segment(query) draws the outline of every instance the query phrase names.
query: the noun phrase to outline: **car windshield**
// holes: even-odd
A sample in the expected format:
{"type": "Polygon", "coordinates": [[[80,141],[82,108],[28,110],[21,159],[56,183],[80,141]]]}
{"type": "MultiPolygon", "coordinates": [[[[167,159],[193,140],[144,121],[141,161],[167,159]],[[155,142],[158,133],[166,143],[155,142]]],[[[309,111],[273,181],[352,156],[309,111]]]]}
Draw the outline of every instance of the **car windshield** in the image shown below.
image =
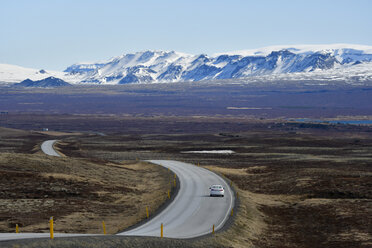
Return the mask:
{"type": "Polygon", "coordinates": [[[221,189],[223,187],[219,185],[213,185],[211,188],[217,189],[221,189]]]}

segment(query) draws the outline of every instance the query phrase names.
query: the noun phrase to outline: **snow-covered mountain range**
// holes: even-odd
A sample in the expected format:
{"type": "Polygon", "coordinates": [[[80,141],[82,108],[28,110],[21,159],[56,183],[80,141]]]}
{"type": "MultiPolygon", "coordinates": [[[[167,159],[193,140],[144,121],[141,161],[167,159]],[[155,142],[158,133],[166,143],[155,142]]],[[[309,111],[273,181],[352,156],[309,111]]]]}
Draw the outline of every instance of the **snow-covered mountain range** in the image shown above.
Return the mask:
{"type": "MultiPolygon", "coordinates": [[[[243,79],[248,81],[257,80],[272,80],[281,79],[295,80],[308,79],[327,80],[372,81],[372,46],[367,46],[343,44],[332,44],[330,45],[305,45],[268,47],[259,49],[222,53],[209,56],[205,54],[193,55],[171,51],[146,51],[128,54],[112,58],[107,61],[98,63],[80,63],[70,66],[63,72],[45,72],[45,77],[54,76],[71,83],[116,84],[143,83],[166,82],[193,81],[227,79],[243,79]]],[[[24,80],[27,73],[14,72],[9,80],[4,72],[4,65],[0,65],[0,81],[7,82],[14,82],[19,79],[24,80]],[[14,75],[22,75],[23,78],[18,77],[14,75]]],[[[35,69],[31,79],[41,79],[43,73],[35,69]]]]}
{"type": "Polygon", "coordinates": [[[10,84],[19,83],[27,79],[33,80],[34,81],[41,80],[45,79],[49,77],[53,77],[62,79],[70,83],[76,84],[80,82],[83,78],[80,78],[75,75],[69,75],[68,73],[56,71],[47,71],[43,69],[37,69],[27,68],[19,66],[6,64],[0,64],[0,84],[10,84]]]}

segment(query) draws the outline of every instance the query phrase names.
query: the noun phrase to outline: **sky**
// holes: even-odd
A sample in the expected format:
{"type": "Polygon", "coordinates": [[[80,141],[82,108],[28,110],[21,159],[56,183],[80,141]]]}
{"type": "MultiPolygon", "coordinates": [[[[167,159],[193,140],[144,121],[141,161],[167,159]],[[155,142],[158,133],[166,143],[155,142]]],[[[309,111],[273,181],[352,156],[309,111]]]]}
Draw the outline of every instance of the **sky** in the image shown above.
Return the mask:
{"type": "Polygon", "coordinates": [[[108,0],[1,0],[0,11],[0,63],[16,65],[38,69],[63,70],[69,65],[79,62],[93,62],[105,60],[123,54],[146,50],[171,50],[193,54],[211,54],[232,51],[258,48],[275,45],[317,44],[345,43],[367,45],[372,45],[372,1],[368,0],[222,0],[144,0],[137,1],[108,0]]]}

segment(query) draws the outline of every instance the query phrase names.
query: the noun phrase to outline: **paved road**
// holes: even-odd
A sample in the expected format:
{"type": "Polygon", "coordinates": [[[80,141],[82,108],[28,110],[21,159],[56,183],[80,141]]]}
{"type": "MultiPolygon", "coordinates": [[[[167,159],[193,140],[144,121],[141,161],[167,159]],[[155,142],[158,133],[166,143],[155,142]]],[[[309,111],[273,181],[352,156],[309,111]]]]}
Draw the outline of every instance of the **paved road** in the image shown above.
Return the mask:
{"type": "MultiPolygon", "coordinates": [[[[146,223],[134,229],[117,234],[117,235],[134,236],[160,236],[160,226],[162,222],[164,226],[164,237],[175,238],[191,238],[200,236],[211,233],[213,224],[215,227],[215,231],[219,230],[226,222],[231,212],[234,202],[234,195],[228,184],[218,175],[206,169],[190,164],[168,160],[151,160],[150,162],[166,167],[175,172],[180,182],[180,188],[178,193],[174,200],[159,214],[146,223]],[[209,187],[213,184],[220,184],[224,186],[225,190],[225,197],[209,197],[209,187]]],[[[29,233],[22,233],[18,234],[10,233],[0,233],[0,240],[8,240],[24,238],[32,238],[49,237],[48,233],[41,234],[29,233]]],[[[42,149],[44,153],[53,156],[60,156],[54,151],[53,145],[57,140],[47,140],[42,145],[42,149]]],[[[62,234],[56,233],[54,237],[83,236],[89,236],[78,234],[62,234]]]]}
{"type": "Polygon", "coordinates": [[[120,235],[148,236],[160,236],[160,226],[162,222],[164,226],[164,237],[177,238],[189,238],[196,237],[211,233],[213,224],[215,225],[215,230],[220,229],[224,224],[230,215],[234,202],[234,195],[228,184],[219,176],[212,172],[200,167],[194,165],[176,161],[162,160],[151,160],[150,162],[169,168],[176,173],[180,181],[180,189],[178,194],[174,200],[165,210],[148,222],[132,230],[117,234],[120,235]],[[213,184],[220,184],[224,186],[225,190],[225,197],[209,197],[209,186],[213,184]]]}
{"type": "Polygon", "coordinates": [[[53,145],[57,140],[46,140],[48,141],[44,141],[41,146],[42,151],[46,154],[51,156],[55,156],[60,157],[60,155],[54,150],[53,145]]]}

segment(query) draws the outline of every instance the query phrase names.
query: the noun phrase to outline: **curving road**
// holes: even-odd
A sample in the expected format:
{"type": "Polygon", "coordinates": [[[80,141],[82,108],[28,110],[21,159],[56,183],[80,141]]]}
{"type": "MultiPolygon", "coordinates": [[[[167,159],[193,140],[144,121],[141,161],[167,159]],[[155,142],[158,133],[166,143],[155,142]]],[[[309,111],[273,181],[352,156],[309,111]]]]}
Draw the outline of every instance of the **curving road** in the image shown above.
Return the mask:
{"type": "Polygon", "coordinates": [[[234,203],[234,195],[228,184],[218,175],[206,169],[189,164],[176,161],[162,160],[150,160],[149,162],[163,166],[170,169],[176,173],[180,182],[180,190],[173,202],[162,212],[148,222],[134,229],[120,233],[117,235],[142,236],[160,236],[160,226],[162,222],[164,226],[164,237],[175,238],[191,238],[200,236],[211,233],[213,224],[216,230],[220,229],[224,224],[228,218],[234,203]],[[225,197],[209,197],[209,187],[213,184],[220,184],[224,186],[225,190],[225,197]]]}
{"type": "MultiPolygon", "coordinates": [[[[130,230],[119,233],[116,235],[135,236],[160,236],[160,227],[162,222],[164,227],[164,237],[173,238],[193,238],[211,233],[213,224],[216,231],[223,227],[229,216],[234,205],[234,196],[233,192],[227,183],[218,175],[208,170],[191,164],[168,160],[150,160],[149,162],[168,168],[176,174],[180,183],[180,188],[176,197],[164,210],[149,221],[140,226],[130,230]],[[221,184],[225,189],[225,197],[209,197],[209,187],[213,184],[221,184]]],[[[48,237],[48,233],[40,234],[29,233],[13,234],[9,234],[1,233],[0,240],[7,240],[23,238],[33,238],[48,237]]],[[[53,156],[61,156],[53,149],[53,145],[57,140],[47,140],[42,145],[42,151],[47,154],[53,156]]],[[[85,236],[90,234],[55,234],[56,237],[85,236]]]]}
{"type": "Polygon", "coordinates": [[[58,140],[46,140],[48,141],[44,141],[41,146],[42,151],[46,154],[51,156],[55,156],[60,157],[60,155],[55,151],[53,147],[54,143],[58,142],[56,141],[58,140]]]}

